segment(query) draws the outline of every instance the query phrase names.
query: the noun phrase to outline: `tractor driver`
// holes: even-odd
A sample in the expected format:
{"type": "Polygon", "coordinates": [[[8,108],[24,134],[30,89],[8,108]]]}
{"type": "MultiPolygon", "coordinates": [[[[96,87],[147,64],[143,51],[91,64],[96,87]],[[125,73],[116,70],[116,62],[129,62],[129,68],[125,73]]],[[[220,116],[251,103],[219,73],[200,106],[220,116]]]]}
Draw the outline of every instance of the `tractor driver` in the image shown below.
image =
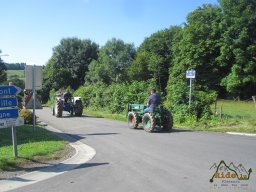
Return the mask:
{"type": "Polygon", "coordinates": [[[159,94],[157,94],[155,89],[151,89],[150,94],[148,101],[147,108],[144,109],[144,113],[151,112],[153,112],[154,108],[158,106],[161,102],[161,99],[159,94]]]}
{"type": "Polygon", "coordinates": [[[66,91],[63,95],[65,103],[67,103],[71,101],[72,96],[70,92],[68,91],[66,91]]]}

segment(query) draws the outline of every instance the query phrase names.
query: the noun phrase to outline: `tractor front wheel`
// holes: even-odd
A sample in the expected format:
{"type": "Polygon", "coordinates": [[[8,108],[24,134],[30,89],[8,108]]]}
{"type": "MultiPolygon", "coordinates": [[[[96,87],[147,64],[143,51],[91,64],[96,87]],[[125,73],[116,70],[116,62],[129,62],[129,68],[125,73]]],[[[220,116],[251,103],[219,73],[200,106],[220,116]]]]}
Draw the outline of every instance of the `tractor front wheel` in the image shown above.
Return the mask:
{"type": "Polygon", "coordinates": [[[74,113],[75,111],[75,116],[82,116],[83,110],[82,101],[81,100],[77,100],[75,103],[76,107],[75,106],[75,110],[74,113]]]}
{"type": "Polygon", "coordinates": [[[128,115],[128,127],[132,129],[134,129],[138,128],[139,121],[138,116],[135,112],[129,112],[128,115]]]}
{"type": "Polygon", "coordinates": [[[155,129],[155,124],[156,126],[155,120],[152,114],[150,113],[145,113],[143,116],[142,121],[143,127],[145,131],[149,132],[153,132],[155,129]]]}
{"type": "Polygon", "coordinates": [[[62,117],[62,106],[63,108],[62,103],[60,100],[58,100],[56,101],[55,102],[54,111],[55,109],[54,113],[56,117],[62,117]]]}

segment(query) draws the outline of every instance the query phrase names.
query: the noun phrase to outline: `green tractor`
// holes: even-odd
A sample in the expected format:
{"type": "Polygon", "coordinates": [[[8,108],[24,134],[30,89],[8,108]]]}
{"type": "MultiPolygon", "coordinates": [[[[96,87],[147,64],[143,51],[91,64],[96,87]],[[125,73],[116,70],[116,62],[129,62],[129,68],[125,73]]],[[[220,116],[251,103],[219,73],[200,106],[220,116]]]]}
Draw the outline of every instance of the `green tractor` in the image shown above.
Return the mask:
{"type": "Polygon", "coordinates": [[[128,124],[129,128],[134,129],[138,128],[139,124],[142,123],[143,129],[148,132],[153,132],[158,130],[163,131],[169,131],[172,129],[173,125],[173,118],[171,113],[165,108],[161,105],[157,106],[153,111],[154,112],[144,113],[144,108],[145,110],[146,106],[142,104],[128,104],[127,109],[128,124]]]}

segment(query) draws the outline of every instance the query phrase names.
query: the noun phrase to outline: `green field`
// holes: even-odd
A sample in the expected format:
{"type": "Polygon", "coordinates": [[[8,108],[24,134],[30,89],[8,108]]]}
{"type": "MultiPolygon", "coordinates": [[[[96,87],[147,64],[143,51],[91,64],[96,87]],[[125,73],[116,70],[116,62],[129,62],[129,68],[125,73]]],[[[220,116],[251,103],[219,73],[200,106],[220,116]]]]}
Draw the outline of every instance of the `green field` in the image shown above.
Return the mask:
{"type": "Polygon", "coordinates": [[[13,151],[11,128],[6,128],[0,129],[0,171],[8,168],[13,166],[18,167],[28,162],[28,160],[34,160],[39,158],[50,159],[56,158],[54,152],[63,149],[66,144],[66,141],[64,141],[49,131],[41,127],[36,127],[35,134],[31,125],[25,125],[23,126],[17,127],[17,132],[18,154],[18,158],[16,159],[14,158],[13,151]]]}
{"type": "MultiPolygon", "coordinates": [[[[221,100],[220,100],[217,103],[217,113],[220,115],[222,109],[222,114],[223,118],[227,118],[245,120],[255,120],[256,122],[256,108],[253,102],[251,101],[246,102],[242,101],[221,100]]],[[[214,107],[215,106],[212,106],[212,111],[214,107]]]]}
{"type": "Polygon", "coordinates": [[[24,70],[7,70],[7,78],[10,79],[18,78],[19,79],[24,80],[25,77],[24,70]]]}

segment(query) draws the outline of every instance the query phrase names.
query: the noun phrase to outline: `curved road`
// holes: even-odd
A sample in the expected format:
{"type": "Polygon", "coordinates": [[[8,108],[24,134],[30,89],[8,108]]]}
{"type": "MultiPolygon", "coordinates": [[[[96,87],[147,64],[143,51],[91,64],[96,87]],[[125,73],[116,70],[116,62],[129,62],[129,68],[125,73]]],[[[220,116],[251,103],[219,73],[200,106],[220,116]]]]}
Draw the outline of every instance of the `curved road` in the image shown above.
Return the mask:
{"type": "Polygon", "coordinates": [[[225,134],[202,132],[181,131],[175,130],[169,133],[148,133],[141,129],[135,130],[127,128],[127,123],[108,119],[87,116],[79,117],[70,117],[67,113],[61,118],[52,117],[50,108],[46,108],[35,111],[40,120],[62,131],[94,148],[97,152],[95,157],[85,164],[75,169],[68,172],[44,181],[15,190],[25,192],[79,192],[145,192],[184,192],[188,191],[192,192],[207,191],[252,191],[256,189],[256,137],[237,136],[225,134]],[[221,160],[224,160],[228,166],[232,161],[237,167],[241,163],[247,171],[250,167],[253,171],[249,180],[243,181],[236,179],[228,179],[232,182],[235,182],[234,186],[225,179],[215,179],[213,184],[209,182],[216,170],[215,168],[210,169],[214,163],[219,164],[221,160]]]}

